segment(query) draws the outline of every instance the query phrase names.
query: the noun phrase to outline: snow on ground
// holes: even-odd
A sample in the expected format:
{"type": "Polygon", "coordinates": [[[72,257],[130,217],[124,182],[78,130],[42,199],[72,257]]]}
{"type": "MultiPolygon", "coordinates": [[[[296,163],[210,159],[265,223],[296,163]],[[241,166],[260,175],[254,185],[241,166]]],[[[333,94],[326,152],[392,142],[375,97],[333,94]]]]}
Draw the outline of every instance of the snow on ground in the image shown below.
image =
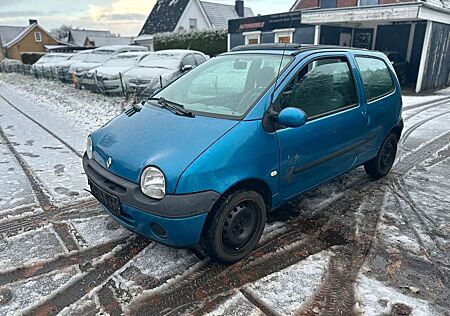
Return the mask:
{"type": "Polygon", "coordinates": [[[0,220],[6,215],[9,210],[22,206],[30,206],[35,204],[34,196],[30,186],[20,167],[6,145],[1,141],[3,141],[0,137],[0,173],[2,181],[0,187],[0,220]]]}
{"type": "Polygon", "coordinates": [[[64,252],[64,248],[61,244],[59,239],[50,225],[42,228],[4,239],[0,242],[4,245],[0,247],[0,271],[6,269],[27,263],[37,262],[39,260],[47,259],[64,252]]]}
{"type": "Polygon", "coordinates": [[[251,303],[241,292],[237,292],[237,293],[227,300],[215,310],[211,312],[206,314],[205,316],[241,316],[245,315],[252,316],[261,316],[265,314],[251,303]]]}
{"type": "Polygon", "coordinates": [[[143,251],[130,262],[134,267],[138,268],[141,272],[157,281],[157,282],[166,280],[182,274],[191,267],[200,262],[198,258],[191,252],[185,249],[175,249],[156,243],[152,243],[143,251]]]}
{"type": "Polygon", "coordinates": [[[395,304],[403,304],[412,309],[411,314],[404,314],[402,315],[423,316],[437,315],[427,301],[422,300],[407,296],[397,291],[374,279],[363,276],[362,275],[357,281],[356,292],[360,302],[360,307],[365,315],[392,315],[390,312],[395,304]]]}
{"type": "Polygon", "coordinates": [[[13,144],[15,149],[23,158],[43,184],[57,204],[58,203],[72,201],[76,198],[89,196],[83,189],[86,187],[86,179],[80,158],[62,143],[37,125],[18,112],[14,111],[4,100],[0,99],[0,111],[5,114],[0,118],[0,125],[9,140],[13,144]]]}
{"type": "Polygon", "coordinates": [[[83,248],[84,247],[90,247],[105,243],[114,240],[120,239],[130,235],[130,232],[121,226],[115,223],[113,219],[108,215],[98,216],[80,220],[71,220],[70,222],[75,230],[76,237],[83,248]]]}
{"type": "Polygon", "coordinates": [[[245,287],[252,295],[263,301],[272,310],[281,315],[290,315],[301,307],[316,290],[321,283],[329,261],[330,255],[330,251],[324,251],[310,256],[304,260],[285,269],[267,276],[245,287]]]}
{"type": "Polygon", "coordinates": [[[447,87],[449,88],[438,90],[439,91],[434,91],[430,93],[415,94],[411,93],[402,96],[403,104],[406,107],[422,103],[425,103],[435,101],[446,97],[450,97],[450,87],[447,87]]]}
{"type": "Polygon", "coordinates": [[[74,267],[70,267],[57,272],[52,272],[33,279],[29,279],[21,282],[14,283],[3,289],[10,300],[4,304],[0,304],[0,316],[7,315],[18,315],[23,310],[31,305],[36,303],[48,296],[68,282],[77,272],[74,267]]]}
{"type": "Polygon", "coordinates": [[[85,90],[80,91],[70,85],[43,79],[37,79],[30,76],[25,76],[18,74],[12,74],[0,73],[0,84],[12,90],[37,106],[46,110],[50,110],[64,119],[70,119],[74,125],[82,129],[95,130],[113,118],[122,111],[122,104],[123,98],[107,97],[99,94],[95,94],[85,90]]]}

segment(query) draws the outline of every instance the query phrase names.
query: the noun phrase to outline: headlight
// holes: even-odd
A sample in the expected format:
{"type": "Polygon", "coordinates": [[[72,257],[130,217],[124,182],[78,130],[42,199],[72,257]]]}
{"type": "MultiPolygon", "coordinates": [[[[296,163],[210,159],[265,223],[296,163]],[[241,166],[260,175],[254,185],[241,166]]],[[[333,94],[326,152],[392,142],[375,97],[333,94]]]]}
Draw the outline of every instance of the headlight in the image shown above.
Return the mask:
{"type": "Polygon", "coordinates": [[[158,199],[162,199],[165,195],[165,180],[164,175],[161,170],[155,167],[148,167],[142,172],[140,184],[141,186],[141,191],[146,195],[152,198],[158,199]]]}
{"type": "Polygon", "coordinates": [[[87,137],[86,148],[86,152],[88,159],[92,159],[93,150],[92,145],[92,139],[90,135],[87,137]]]}

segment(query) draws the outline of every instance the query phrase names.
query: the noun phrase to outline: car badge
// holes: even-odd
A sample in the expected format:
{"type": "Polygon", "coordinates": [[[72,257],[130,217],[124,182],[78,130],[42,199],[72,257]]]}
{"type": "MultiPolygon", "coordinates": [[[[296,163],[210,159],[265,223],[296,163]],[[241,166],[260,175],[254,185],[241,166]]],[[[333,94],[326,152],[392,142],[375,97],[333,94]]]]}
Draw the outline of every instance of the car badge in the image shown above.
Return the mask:
{"type": "Polygon", "coordinates": [[[107,169],[108,167],[109,169],[112,163],[112,159],[110,156],[106,162],[107,169]]]}

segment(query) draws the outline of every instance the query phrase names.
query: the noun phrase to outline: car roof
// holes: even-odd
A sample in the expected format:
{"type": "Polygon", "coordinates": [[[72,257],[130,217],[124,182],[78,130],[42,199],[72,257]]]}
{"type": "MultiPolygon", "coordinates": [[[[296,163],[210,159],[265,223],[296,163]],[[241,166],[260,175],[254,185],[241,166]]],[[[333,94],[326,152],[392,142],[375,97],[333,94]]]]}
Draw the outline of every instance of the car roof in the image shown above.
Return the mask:
{"type": "Polygon", "coordinates": [[[112,58],[129,57],[139,57],[149,55],[155,52],[136,51],[132,51],[134,52],[122,52],[114,55],[112,58]]]}
{"type": "Polygon", "coordinates": [[[154,52],[157,53],[171,53],[179,55],[185,55],[191,53],[197,53],[203,55],[204,55],[202,52],[193,50],[179,49],[168,49],[166,50],[162,50],[154,52]]]}
{"type": "Polygon", "coordinates": [[[329,50],[360,51],[369,52],[369,50],[360,48],[356,48],[344,46],[328,45],[299,44],[289,44],[273,43],[268,44],[261,44],[243,45],[235,47],[230,52],[256,51],[267,51],[283,53],[283,52],[287,53],[291,55],[297,55],[304,52],[329,50]]]}

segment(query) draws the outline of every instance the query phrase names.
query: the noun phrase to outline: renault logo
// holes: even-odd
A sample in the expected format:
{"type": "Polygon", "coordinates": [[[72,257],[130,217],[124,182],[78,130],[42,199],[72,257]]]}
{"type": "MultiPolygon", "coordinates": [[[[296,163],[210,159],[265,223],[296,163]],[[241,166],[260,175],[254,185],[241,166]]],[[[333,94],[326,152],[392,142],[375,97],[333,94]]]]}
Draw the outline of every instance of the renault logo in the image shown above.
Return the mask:
{"type": "Polygon", "coordinates": [[[106,162],[107,169],[108,167],[109,169],[112,163],[112,159],[110,156],[106,162]]]}

